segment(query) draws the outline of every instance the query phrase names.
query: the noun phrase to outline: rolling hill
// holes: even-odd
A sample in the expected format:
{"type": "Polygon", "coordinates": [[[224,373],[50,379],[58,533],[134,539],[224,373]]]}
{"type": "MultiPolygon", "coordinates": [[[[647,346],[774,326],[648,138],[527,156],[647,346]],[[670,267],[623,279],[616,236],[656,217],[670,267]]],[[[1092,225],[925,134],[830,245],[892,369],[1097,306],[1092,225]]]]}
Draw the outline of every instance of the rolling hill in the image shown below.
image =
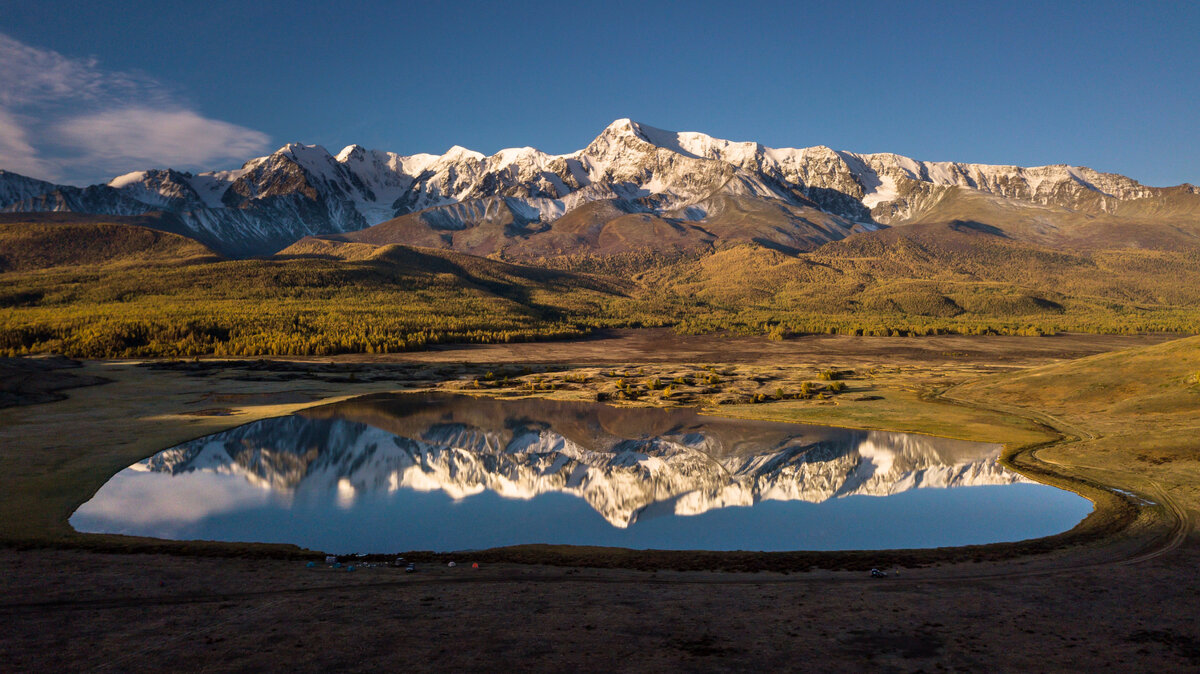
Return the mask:
{"type": "Polygon", "coordinates": [[[164,218],[160,216],[98,216],[69,213],[0,214],[0,272],[26,271],[49,268],[123,264],[130,265],[154,263],[210,261],[220,258],[212,250],[185,236],[162,231],[164,218]]]}

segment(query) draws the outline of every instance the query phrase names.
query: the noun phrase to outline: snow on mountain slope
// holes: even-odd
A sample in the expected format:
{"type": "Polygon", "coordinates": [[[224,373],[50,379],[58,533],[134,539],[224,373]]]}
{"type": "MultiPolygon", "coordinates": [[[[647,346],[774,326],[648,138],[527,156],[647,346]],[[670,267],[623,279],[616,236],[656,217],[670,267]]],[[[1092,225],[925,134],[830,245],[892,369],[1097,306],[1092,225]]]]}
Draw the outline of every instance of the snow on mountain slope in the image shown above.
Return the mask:
{"type": "MultiPolygon", "coordinates": [[[[268,156],[252,159],[236,170],[194,174],[165,169],[138,171],[115,178],[106,185],[81,188],[58,186],[0,170],[0,209],[11,211],[63,210],[107,214],[136,214],[157,210],[173,212],[200,240],[231,255],[271,253],[305,236],[354,232],[407,214],[426,212],[444,228],[465,229],[479,225],[472,210],[447,207],[498,197],[525,223],[538,223],[544,229],[583,205],[597,201],[619,202],[622,213],[646,212],[670,222],[706,224],[709,204],[721,196],[762,203],[748,211],[773,214],[771,224],[748,221],[752,234],[728,230],[718,239],[757,240],[764,228],[782,229],[780,245],[800,248],[884,224],[898,224],[918,219],[951,188],[977,190],[1009,199],[1091,213],[1116,213],[1133,201],[1153,204],[1153,213],[1196,212],[1197,188],[1150,188],[1124,176],[1062,165],[1029,168],[915,160],[895,154],[856,154],[823,147],[771,148],[752,142],[733,142],[694,132],[671,132],[621,118],[612,123],[581,151],[554,156],[529,147],[504,149],[490,157],[455,145],[442,155],[420,154],[406,156],[349,145],[334,156],[321,146],[290,143],[268,156]],[[820,211],[837,226],[813,229],[811,213],[798,217],[799,208],[820,211]]],[[[505,233],[513,246],[524,245],[529,231],[505,233]]]]}

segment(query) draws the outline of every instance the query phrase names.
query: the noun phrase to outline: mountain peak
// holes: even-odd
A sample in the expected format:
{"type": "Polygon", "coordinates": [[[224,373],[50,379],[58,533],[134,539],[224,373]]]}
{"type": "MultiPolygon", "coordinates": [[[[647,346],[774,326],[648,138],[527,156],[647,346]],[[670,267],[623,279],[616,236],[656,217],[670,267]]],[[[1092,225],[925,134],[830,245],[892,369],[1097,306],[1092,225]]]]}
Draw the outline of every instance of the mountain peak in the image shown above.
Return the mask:
{"type": "Polygon", "coordinates": [[[623,147],[630,141],[645,143],[660,149],[666,149],[689,156],[694,156],[679,146],[676,132],[663,130],[634,121],[628,118],[622,118],[616,120],[607,126],[584,151],[603,152],[602,148],[623,147]]]}
{"type": "Polygon", "coordinates": [[[639,123],[628,118],[621,118],[612,122],[599,134],[603,137],[631,137],[654,144],[647,135],[647,131],[660,134],[671,134],[672,132],[665,131],[639,123]]]}
{"type": "Polygon", "coordinates": [[[613,132],[619,134],[630,135],[634,135],[644,140],[648,140],[648,136],[659,135],[675,135],[675,132],[661,129],[642,123],[633,120],[629,118],[621,118],[614,121],[605,128],[605,132],[613,132]]]}
{"type": "Polygon", "coordinates": [[[351,144],[342,149],[335,157],[339,162],[344,163],[350,159],[360,160],[366,155],[367,150],[360,145],[356,144],[351,144]]]}
{"type": "Polygon", "coordinates": [[[333,157],[326,148],[319,144],[309,145],[297,142],[289,142],[276,151],[273,155],[285,155],[297,158],[305,157],[310,158],[322,158],[333,157]]]}
{"type": "Polygon", "coordinates": [[[443,157],[447,159],[468,159],[481,160],[485,158],[483,154],[458,145],[454,145],[446,151],[443,157]]]}

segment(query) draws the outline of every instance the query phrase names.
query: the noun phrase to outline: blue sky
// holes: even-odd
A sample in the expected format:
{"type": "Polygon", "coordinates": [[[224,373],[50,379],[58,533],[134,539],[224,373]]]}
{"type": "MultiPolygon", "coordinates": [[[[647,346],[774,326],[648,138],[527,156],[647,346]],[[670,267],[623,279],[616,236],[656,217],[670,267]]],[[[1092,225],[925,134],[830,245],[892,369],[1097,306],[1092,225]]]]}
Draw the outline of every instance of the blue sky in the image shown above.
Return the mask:
{"type": "Polygon", "coordinates": [[[1200,3],[1168,2],[943,3],[523,2],[207,2],[203,3],[0,1],[0,168],[78,184],[149,166],[226,169],[290,141],[323,144],[333,152],[350,143],[405,153],[442,152],[455,143],[490,154],[503,147],[531,145],[552,153],[579,149],[615,118],[628,117],[655,126],[780,146],[824,145],[859,152],[895,152],[921,159],[1033,165],[1066,162],[1129,175],[1150,185],[1200,183],[1200,38],[1200,3]]]}

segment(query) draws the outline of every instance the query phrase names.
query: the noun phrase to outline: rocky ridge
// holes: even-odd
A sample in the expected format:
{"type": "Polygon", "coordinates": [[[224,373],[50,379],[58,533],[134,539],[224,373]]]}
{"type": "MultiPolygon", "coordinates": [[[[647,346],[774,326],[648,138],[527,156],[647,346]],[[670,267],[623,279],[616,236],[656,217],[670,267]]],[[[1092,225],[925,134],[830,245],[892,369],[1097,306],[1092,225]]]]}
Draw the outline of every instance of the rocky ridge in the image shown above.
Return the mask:
{"type": "Polygon", "coordinates": [[[529,147],[506,149],[490,156],[455,146],[443,154],[400,155],[351,145],[334,156],[322,147],[292,143],[233,170],[194,174],[167,169],[140,170],[88,188],[61,186],[0,170],[0,209],[11,212],[58,211],[119,215],[166,212],[183,222],[183,232],[228,255],[273,253],[306,236],[346,234],[401,218],[387,235],[394,242],[445,246],[485,253],[521,246],[547,231],[555,234],[554,251],[576,247],[608,250],[590,230],[624,218],[610,238],[627,239],[640,228],[654,227],[686,240],[682,247],[749,241],[796,252],[854,233],[918,220],[953,190],[971,190],[1021,202],[1096,214],[1119,213],[1133,204],[1150,204],[1157,215],[1200,213],[1197,187],[1153,188],[1121,175],[1062,165],[1029,168],[916,160],[896,154],[854,154],[820,146],[800,149],[767,147],[754,142],[733,142],[691,132],[675,133],[623,119],[611,123],[585,149],[554,156],[529,147]],[[496,233],[466,237],[454,233],[493,224],[496,233]]]}

